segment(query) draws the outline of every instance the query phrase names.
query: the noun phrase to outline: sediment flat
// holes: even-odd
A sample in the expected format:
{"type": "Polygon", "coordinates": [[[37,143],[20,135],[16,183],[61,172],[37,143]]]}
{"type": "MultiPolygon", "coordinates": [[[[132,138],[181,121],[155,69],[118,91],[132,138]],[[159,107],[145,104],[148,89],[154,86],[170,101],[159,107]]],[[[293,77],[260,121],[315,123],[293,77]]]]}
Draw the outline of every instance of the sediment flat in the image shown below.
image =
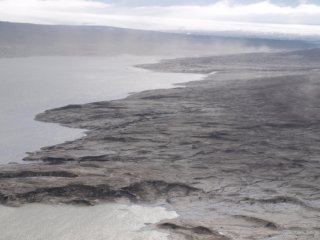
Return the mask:
{"type": "Polygon", "coordinates": [[[25,160],[33,162],[26,165],[14,164],[0,167],[0,203],[15,206],[28,203],[59,203],[89,205],[115,201],[162,205],[177,212],[180,217],[156,224],[157,228],[170,233],[172,239],[209,239],[226,240],[230,239],[315,240],[320,238],[320,66],[320,48],[300,51],[279,53],[263,53],[168,60],[155,64],[139,66],[157,71],[203,73],[208,75],[203,81],[187,83],[172,89],[146,91],[132,95],[122,100],[75,105],[49,110],[36,116],[38,121],[58,123],[67,127],[87,129],[87,135],[80,139],[54,146],[45,147],[39,152],[30,153],[25,160]]]}

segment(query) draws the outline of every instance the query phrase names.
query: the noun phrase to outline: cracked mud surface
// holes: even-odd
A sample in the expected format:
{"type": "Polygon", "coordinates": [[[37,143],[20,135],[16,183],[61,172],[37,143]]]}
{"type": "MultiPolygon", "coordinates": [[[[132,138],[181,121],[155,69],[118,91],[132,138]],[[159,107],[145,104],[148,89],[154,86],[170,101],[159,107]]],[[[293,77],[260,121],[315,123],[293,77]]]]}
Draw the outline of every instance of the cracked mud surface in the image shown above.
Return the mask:
{"type": "Polygon", "coordinates": [[[37,116],[40,121],[59,123],[71,127],[88,129],[87,137],[55,146],[45,147],[41,151],[30,154],[26,161],[39,161],[26,165],[13,165],[1,166],[0,179],[0,203],[10,205],[34,202],[93,205],[106,201],[125,201],[163,204],[179,213],[179,218],[159,223],[156,227],[164,231],[170,231],[172,239],[227,240],[231,239],[310,240],[320,239],[320,70],[320,49],[288,53],[256,54],[169,60],[157,64],[140,66],[158,71],[207,73],[218,72],[199,82],[189,83],[185,86],[167,90],[144,91],[122,100],[68,106],[47,111],[37,116]]]}

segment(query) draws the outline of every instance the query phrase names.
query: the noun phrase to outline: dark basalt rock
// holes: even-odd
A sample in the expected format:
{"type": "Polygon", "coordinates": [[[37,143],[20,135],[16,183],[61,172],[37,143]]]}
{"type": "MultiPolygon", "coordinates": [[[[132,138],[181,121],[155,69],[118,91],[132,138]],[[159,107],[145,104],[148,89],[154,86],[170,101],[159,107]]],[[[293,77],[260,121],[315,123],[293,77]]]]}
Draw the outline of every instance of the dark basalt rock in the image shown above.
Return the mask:
{"type": "Polygon", "coordinates": [[[56,177],[71,178],[75,178],[79,176],[70,172],[65,171],[61,171],[43,172],[23,171],[20,171],[22,172],[0,172],[0,179],[9,178],[20,178],[39,177],[56,177]]]}
{"type": "Polygon", "coordinates": [[[200,226],[193,227],[191,226],[183,226],[172,223],[162,223],[157,226],[161,229],[170,230],[170,232],[172,232],[176,235],[180,235],[184,236],[185,239],[196,239],[225,240],[229,240],[231,239],[215,231],[213,231],[206,227],[200,226]]]}
{"type": "Polygon", "coordinates": [[[234,217],[243,219],[257,225],[257,226],[262,227],[263,227],[275,230],[279,230],[280,228],[276,223],[266,220],[250,216],[236,215],[234,217]]]}
{"type": "Polygon", "coordinates": [[[61,199],[63,202],[72,203],[86,203],[90,205],[93,200],[103,200],[114,201],[118,199],[124,198],[134,202],[156,202],[162,199],[168,200],[174,198],[184,197],[196,194],[201,190],[179,183],[169,183],[162,181],[144,181],[132,184],[128,186],[117,189],[105,184],[95,185],[71,184],[59,187],[52,187],[38,188],[32,191],[12,195],[8,197],[0,193],[0,199],[2,203],[6,203],[9,198],[15,201],[25,202],[29,203],[44,202],[48,201],[53,198],[61,199]]]}
{"type": "Polygon", "coordinates": [[[168,200],[168,199],[176,197],[184,197],[189,196],[193,194],[198,194],[202,191],[200,189],[193,187],[180,183],[170,183],[163,181],[146,181],[142,182],[136,183],[122,189],[126,192],[132,194],[134,201],[141,201],[154,202],[160,199],[164,198],[168,200]]]}

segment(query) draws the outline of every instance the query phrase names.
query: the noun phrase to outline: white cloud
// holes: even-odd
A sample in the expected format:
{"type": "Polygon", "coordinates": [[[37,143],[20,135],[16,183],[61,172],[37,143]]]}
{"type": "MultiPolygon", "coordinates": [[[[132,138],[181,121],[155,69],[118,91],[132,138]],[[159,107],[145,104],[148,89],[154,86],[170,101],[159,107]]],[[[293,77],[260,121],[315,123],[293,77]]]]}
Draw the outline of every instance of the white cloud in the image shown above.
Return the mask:
{"type": "Polygon", "coordinates": [[[107,4],[93,0],[0,0],[0,20],[8,21],[53,24],[81,24],[104,25],[153,30],[179,30],[183,29],[187,31],[244,31],[266,33],[285,34],[320,35],[320,6],[303,2],[299,5],[295,6],[279,6],[267,1],[262,1],[257,3],[244,5],[233,4],[228,1],[221,1],[215,4],[204,6],[163,6],[127,7],[107,4]]]}

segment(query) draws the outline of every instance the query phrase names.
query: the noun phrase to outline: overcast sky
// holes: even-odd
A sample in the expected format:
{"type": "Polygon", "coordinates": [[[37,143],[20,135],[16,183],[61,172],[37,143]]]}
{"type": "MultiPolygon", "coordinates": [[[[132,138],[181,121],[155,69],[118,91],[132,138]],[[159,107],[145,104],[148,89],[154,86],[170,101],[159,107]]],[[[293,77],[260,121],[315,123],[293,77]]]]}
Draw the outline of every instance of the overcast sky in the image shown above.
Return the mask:
{"type": "Polygon", "coordinates": [[[181,31],[238,31],[283,34],[316,35],[320,35],[320,0],[306,1],[290,0],[276,1],[246,0],[231,1],[199,0],[0,0],[0,20],[5,21],[50,24],[102,25],[132,28],[139,29],[181,31]]]}

